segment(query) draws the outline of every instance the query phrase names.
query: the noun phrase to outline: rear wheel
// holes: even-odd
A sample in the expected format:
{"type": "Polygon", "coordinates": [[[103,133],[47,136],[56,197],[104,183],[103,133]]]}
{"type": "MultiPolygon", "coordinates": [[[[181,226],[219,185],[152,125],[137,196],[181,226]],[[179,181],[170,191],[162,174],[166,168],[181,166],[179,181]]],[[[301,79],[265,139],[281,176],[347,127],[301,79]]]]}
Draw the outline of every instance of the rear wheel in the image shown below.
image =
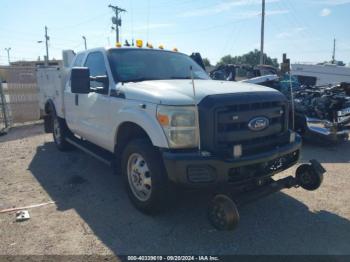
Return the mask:
{"type": "Polygon", "coordinates": [[[129,197],[137,209],[145,213],[153,213],[159,211],[164,208],[169,196],[168,187],[169,189],[168,181],[165,169],[161,160],[161,157],[157,149],[146,139],[138,139],[130,142],[126,147],[123,153],[122,160],[122,171],[129,197]]]}
{"type": "Polygon", "coordinates": [[[55,114],[52,118],[53,122],[53,138],[56,145],[58,149],[62,151],[70,150],[74,147],[66,141],[66,138],[70,136],[72,134],[71,133],[68,127],[65,122],[65,120],[60,118],[56,115],[55,114]]]}

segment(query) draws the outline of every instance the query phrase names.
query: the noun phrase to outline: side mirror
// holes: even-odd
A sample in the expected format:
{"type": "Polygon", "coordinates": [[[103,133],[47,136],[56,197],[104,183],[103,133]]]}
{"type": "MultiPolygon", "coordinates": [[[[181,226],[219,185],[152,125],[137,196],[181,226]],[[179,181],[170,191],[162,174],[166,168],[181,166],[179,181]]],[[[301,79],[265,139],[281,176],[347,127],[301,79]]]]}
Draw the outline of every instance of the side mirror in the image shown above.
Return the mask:
{"type": "Polygon", "coordinates": [[[86,94],[90,93],[90,73],[89,68],[85,67],[73,67],[71,71],[71,92],[73,93],[82,94],[86,94]]]}
{"type": "Polygon", "coordinates": [[[107,88],[108,90],[109,84],[109,79],[107,75],[102,75],[100,76],[90,77],[90,81],[94,81],[100,83],[101,83],[103,88],[107,88]]]}

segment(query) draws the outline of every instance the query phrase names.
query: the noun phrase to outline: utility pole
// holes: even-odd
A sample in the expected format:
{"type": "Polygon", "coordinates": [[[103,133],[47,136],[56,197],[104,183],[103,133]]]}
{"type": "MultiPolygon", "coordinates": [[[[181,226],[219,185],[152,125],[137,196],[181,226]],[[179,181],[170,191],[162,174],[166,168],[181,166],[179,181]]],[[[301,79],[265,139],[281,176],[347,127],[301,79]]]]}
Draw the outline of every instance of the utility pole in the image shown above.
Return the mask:
{"type": "Polygon", "coordinates": [[[82,36],[82,37],[84,41],[85,50],[87,50],[87,41],[85,36],[82,36]]]}
{"type": "Polygon", "coordinates": [[[6,52],[7,50],[8,63],[10,66],[10,53],[11,47],[5,48],[6,52]]]}
{"type": "Polygon", "coordinates": [[[265,0],[262,0],[262,8],[261,25],[261,38],[260,55],[260,64],[264,64],[264,34],[265,18],[265,0]]]}
{"type": "Polygon", "coordinates": [[[332,62],[332,64],[335,64],[335,54],[336,44],[336,40],[334,37],[333,47],[332,62]]]}
{"type": "Polygon", "coordinates": [[[116,36],[116,43],[119,43],[119,26],[121,26],[121,18],[119,18],[119,13],[124,12],[126,12],[126,10],[121,8],[117,6],[109,5],[108,7],[112,9],[115,13],[115,17],[112,17],[112,23],[115,24],[116,36]]]}
{"type": "Polygon", "coordinates": [[[49,56],[48,43],[49,39],[50,39],[47,32],[48,30],[47,26],[45,26],[45,36],[46,52],[46,57],[45,61],[47,66],[49,65],[49,56]]]}

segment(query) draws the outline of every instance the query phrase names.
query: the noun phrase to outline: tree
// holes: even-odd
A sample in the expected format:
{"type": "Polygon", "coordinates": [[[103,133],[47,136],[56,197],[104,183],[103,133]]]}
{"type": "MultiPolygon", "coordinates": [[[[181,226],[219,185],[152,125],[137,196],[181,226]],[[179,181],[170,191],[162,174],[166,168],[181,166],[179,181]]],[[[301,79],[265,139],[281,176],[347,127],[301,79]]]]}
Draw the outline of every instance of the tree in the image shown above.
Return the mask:
{"type": "MultiPolygon", "coordinates": [[[[246,64],[252,66],[256,66],[260,64],[260,51],[256,49],[248,53],[241,55],[243,56],[238,56],[232,57],[231,55],[227,55],[221,58],[221,59],[217,64],[217,65],[228,64],[246,64]]],[[[279,67],[278,60],[275,58],[268,57],[265,53],[264,56],[264,60],[266,65],[271,65],[275,67],[279,67]]]]}
{"type": "Polygon", "coordinates": [[[204,66],[209,67],[207,66],[211,66],[211,64],[208,58],[203,58],[203,60],[204,66]]]}

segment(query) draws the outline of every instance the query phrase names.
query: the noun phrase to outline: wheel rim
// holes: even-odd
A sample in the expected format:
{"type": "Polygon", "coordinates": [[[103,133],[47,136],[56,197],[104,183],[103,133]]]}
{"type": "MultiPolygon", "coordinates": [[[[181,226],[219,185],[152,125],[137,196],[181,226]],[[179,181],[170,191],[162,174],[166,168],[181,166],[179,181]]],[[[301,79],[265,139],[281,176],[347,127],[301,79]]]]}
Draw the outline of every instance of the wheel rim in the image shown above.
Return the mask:
{"type": "Polygon", "coordinates": [[[137,153],[134,153],[129,156],[127,167],[128,180],[131,190],[135,197],[141,201],[146,201],[150,198],[152,190],[152,183],[149,169],[147,163],[141,155],[137,153]]]}
{"type": "Polygon", "coordinates": [[[53,127],[53,131],[55,140],[57,144],[60,144],[61,142],[61,132],[58,120],[57,118],[54,118],[53,127]]]}

